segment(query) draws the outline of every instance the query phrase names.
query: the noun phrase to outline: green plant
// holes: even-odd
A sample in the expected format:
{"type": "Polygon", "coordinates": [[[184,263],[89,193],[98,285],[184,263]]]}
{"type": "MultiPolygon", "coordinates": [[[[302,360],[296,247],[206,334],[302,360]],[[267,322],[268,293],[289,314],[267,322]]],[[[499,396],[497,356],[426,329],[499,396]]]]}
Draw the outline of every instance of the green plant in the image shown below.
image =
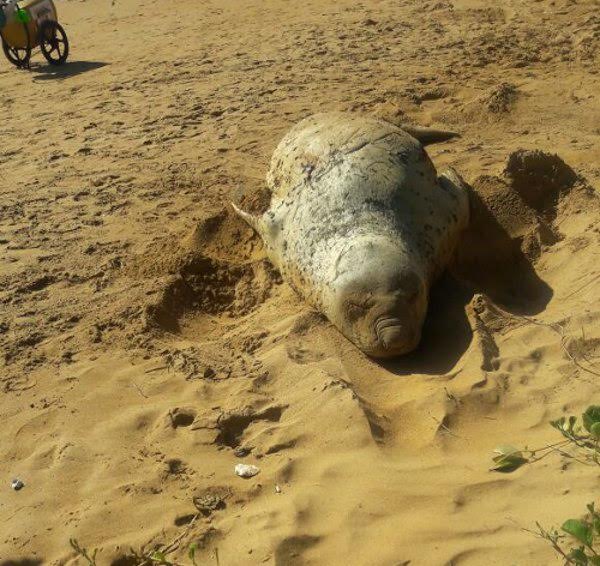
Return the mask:
{"type": "Polygon", "coordinates": [[[164,549],[158,550],[142,551],[138,552],[131,548],[128,557],[129,561],[137,566],[184,566],[167,558],[171,551],[164,549]]]}
{"type": "Polygon", "coordinates": [[[75,551],[77,555],[85,559],[90,566],[96,566],[96,556],[98,552],[98,549],[96,549],[92,552],[91,557],[89,552],[79,544],[78,540],[72,537],[69,542],[71,546],[75,551]]]}
{"type": "MultiPolygon", "coordinates": [[[[160,550],[142,551],[137,552],[132,547],[127,557],[130,563],[139,566],[185,566],[180,563],[169,560],[168,555],[178,548],[172,544],[164,547],[160,550]]],[[[97,566],[96,557],[99,549],[95,549],[91,555],[85,548],[80,545],[77,539],[71,538],[70,543],[71,547],[75,550],[78,556],[84,558],[90,566],[97,566]]],[[[188,557],[191,561],[192,566],[199,566],[196,560],[196,552],[198,549],[197,543],[192,543],[188,549],[188,557]]],[[[218,562],[218,551],[216,551],[217,560],[218,562]]]]}
{"type": "Polygon", "coordinates": [[[197,547],[196,543],[192,543],[189,548],[188,552],[188,556],[192,562],[193,566],[197,566],[197,563],[195,559],[195,555],[197,548],[197,547]]]}
{"type": "Polygon", "coordinates": [[[564,564],[579,566],[600,566],[600,514],[592,503],[587,506],[588,514],[582,519],[569,519],[562,524],[561,529],[562,533],[555,529],[549,531],[543,528],[540,524],[536,523],[538,530],[537,535],[550,542],[554,549],[564,560],[564,564]],[[569,551],[563,546],[568,540],[572,541],[569,551]],[[576,541],[576,545],[572,546],[573,541],[576,541]]]}
{"type": "MultiPolygon", "coordinates": [[[[556,453],[578,462],[589,465],[600,465],[600,406],[589,406],[579,420],[576,416],[563,417],[550,423],[563,436],[565,440],[535,449],[519,449],[513,446],[501,446],[495,449],[494,465],[491,470],[503,473],[511,473],[524,465],[536,462],[552,453],[556,453]]],[[[582,519],[569,519],[564,522],[559,530],[555,529],[547,530],[540,523],[536,523],[538,531],[533,533],[548,541],[554,549],[564,560],[564,564],[578,566],[600,566],[600,515],[593,502],[587,505],[587,513],[582,519]]]]}
{"type": "Polygon", "coordinates": [[[495,464],[491,469],[498,472],[507,473],[513,472],[525,464],[534,463],[554,452],[582,463],[600,465],[600,406],[590,406],[581,416],[580,423],[576,416],[563,417],[549,423],[560,432],[565,440],[534,449],[521,449],[508,445],[498,447],[494,450],[496,454],[493,458],[495,464]],[[566,448],[570,448],[573,452],[567,452],[566,448]]]}

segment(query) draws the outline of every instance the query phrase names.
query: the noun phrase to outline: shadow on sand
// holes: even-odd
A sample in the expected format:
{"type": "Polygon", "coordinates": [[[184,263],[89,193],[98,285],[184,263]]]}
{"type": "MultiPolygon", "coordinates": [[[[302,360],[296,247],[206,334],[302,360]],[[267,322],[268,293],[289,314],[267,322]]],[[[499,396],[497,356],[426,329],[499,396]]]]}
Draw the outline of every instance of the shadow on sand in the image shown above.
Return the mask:
{"type": "Polygon", "coordinates": [[[470,224],[459,245],[455,264],[438,281],[431,290],[428,314],[423,329],[422,340],[417,350],[403,357],[381,363],[386,370],[398,375],[419,374],[440,375],[451,371],[470,345],[473,334],[466,312],[466,307],[475,293],[484,294],[506,311],[514,314],[531,316],[543,311],[553,295],[552,288],[538,276],[531,261],[521,250],[521,239],[511,236],[499,223],[490,209],[475,191],[471,191],[472,199],[472,216],[470,224]]]}
{"type": "Polygon", "coordinates": [[[35,73],[34,80],[62,80],[104,67],[109,64],[102,62],[72,61],[59,66],[47,65],[37,65],[32,67],[31,71],[35,73]]]}

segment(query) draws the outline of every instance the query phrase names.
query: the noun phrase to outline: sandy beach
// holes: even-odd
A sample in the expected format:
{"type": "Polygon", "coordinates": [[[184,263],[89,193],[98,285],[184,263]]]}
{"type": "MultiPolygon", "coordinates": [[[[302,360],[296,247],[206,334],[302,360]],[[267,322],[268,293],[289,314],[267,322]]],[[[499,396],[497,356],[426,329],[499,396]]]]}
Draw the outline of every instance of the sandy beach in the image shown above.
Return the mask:
{"type": "Polygon", "coordinates": [[[492,452],[497,445],[540,446],[557,440],[549,421],[600,403],[600,65],[600,3],[596,0],[425,0],[205,0],[173,2],[127,0],[57,0],[58,17],[68,34],[72,52],[65,67],[50,67],[38,53],[27,71],[0,60],[0,566],[84,566],[69,540],[96,554],[97,566],[139,566],[154,548],[167,547],[169,561],[188,566],[190,545],[197,545],[196,562],[203,565],[532,566],[562,564],[548,543],[527,532],[537,521],[549,527],[580,515],[599,490],[599,467],[579,466],[557,454],[507,475],[490,472],[492,452]],[[366,357],[296,295],[271,266],[259,238],[231,211],[230,200],[258,212],[268,205],[265,177],[273,150],[290,127],[311,114],[335,109],[457,131],[462,137],[427,148],[438,171],[453,165],[478,194],[479,208],[455,264],[434,286],[421,346],[410,355],[382,363],[366,357]],[[258,465],[261,473],[247,480],[233,474],[236,463],[258,465]],[[14,477],[25,483],[20,491],[9,488],[14,477]]]}

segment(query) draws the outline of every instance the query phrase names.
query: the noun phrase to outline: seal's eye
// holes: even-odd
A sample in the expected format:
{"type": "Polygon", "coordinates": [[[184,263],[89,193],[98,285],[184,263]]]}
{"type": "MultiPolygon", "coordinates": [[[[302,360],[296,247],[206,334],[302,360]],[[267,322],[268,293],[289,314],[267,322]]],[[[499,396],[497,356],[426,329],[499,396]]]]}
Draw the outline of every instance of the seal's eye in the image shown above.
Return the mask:
{"type": "Polygon", "coordinates": [[[349,301],[346,301],[345,306],[346,316],[349,321],[352,322],[364,317],[368,309],[364,305],[349,301]]]}
{"type": "Polygon", "coordinates": [[[352,322],[364,317],[368,312],[373,303],[370,295],[364,298],[353,296],[345,301],[344,305],[347,319],[352,322]]]}

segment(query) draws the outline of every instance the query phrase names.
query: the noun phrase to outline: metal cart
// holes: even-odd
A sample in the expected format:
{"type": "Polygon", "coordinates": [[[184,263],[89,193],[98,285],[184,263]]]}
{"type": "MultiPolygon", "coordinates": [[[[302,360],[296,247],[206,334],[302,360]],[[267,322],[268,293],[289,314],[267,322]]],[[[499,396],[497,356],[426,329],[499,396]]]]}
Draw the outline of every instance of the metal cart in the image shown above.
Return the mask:
{"type": "Polygon", "coordinates": [[[17,0],[0,0],[0,35],[5,56],[11,63],[20,68],[29,68],[32,51],[38,47],[48,62],[53,65],[61,65],[66,61],[69,53],[69,45],[65,29],[58,23],[56,7],[53,0],[25,0],[21,2],[17,0]]]}

